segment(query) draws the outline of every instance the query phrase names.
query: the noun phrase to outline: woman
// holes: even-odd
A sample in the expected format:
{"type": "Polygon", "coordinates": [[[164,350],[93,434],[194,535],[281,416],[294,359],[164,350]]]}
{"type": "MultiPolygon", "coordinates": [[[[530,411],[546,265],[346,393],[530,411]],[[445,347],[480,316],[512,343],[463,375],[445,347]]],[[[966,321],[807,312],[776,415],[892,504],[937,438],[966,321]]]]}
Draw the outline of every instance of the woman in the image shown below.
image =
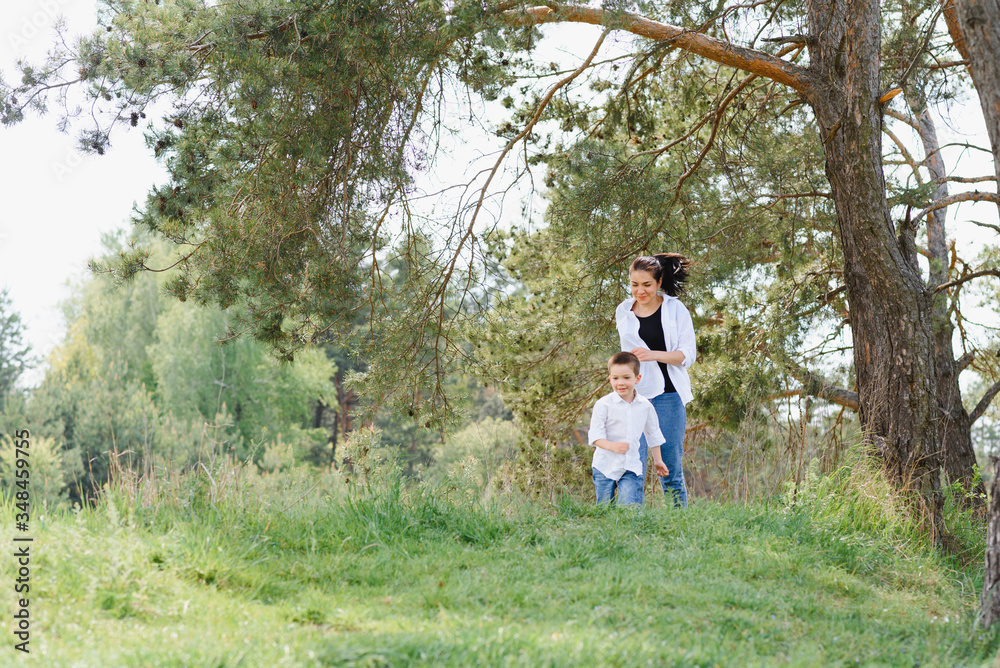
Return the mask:
{"type": "MultiPolygon", "coordinates": [[[[634,353],[641,361],[641,379],[634,389],[652,402],[658,416],[660,428],[666,441],[661,447],[661,454],[670,474],[659,478],[664,494],[672,498],[676,507],[687,507],[687,492],[682,469],[683,444],[686,426],[686,404],[693,399],[687,368],[694,363],[696,356],[695,334],[689,312],[677,298],[687,279],[690,262],[678,253],[662,253],[654,256],[640,256],[633,261],[629,270],[631,298],[622,302],[616,309],[616,323],[622,350],[634,353]]],[[[640,458],[645,471],[647,444],[643,436],[640,441],[640,458]]]]}

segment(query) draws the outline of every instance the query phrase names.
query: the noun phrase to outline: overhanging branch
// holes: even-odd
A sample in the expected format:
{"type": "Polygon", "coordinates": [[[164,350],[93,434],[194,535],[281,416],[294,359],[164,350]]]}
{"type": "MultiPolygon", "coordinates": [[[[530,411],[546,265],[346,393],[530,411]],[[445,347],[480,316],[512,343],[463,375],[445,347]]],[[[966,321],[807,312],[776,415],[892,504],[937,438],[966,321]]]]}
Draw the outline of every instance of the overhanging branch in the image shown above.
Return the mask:
{"type": "Polygon", "coordinates": [[[791,376],[803,384],[800,392],[812,396],[818,397],[835,404],[840,405],[855,411],[859,410],[859,398],[858,393],[831,384],[824,379],[794,362],[791,358],[781,354],[776,362],[786,369],[791,376]]]}
{"type": "Polygon", "coordinates": [[[934,291],[935,293],[948,288],[957,286],[974,279],[986,276],[1000,277],[1000,270],[996,269],[987,269],[962,276],[961,278],[953,280],[938,286],[934,291]]]}
{"type": "Polygon", "coordinates": [[[970,415],[970,419],[971,423],[975,423],[986,411],[994,398],[1000,390],[1000,381],[999,381],[988,389],[970,415]]]}
{"type": "Polygon", "coordinates": [[[915,224],[928,214],[933,211],[946,207],[954,203],[965,201],[984,201],[996,203],[1000,208],[1000,195],[993,193],[989,193],[974,191],[959,193],[937,200],[913,218],[912,223],[915,224]]]}
{"type": "Polygon", "coordinates": [[[808,96],[812,88],[812,80],[808,70],[767,53],[742,47],[696,32],[656,21],[626,12],[608,12],[599,8],[560,5],[556,2],[548,5],[503,12],[497,17],[509,26],[522,26],[547,23],[572,22],[611,27],[659,42],[667,42],[676,47],[716,62],[773,80],[808,96]]]}
{"type": "Polygon", "coordinates": [[[955,362],[955,372],[960,373],[966,369],[974,360],[976,355],[974,351],[969,351],[955,362]]]}

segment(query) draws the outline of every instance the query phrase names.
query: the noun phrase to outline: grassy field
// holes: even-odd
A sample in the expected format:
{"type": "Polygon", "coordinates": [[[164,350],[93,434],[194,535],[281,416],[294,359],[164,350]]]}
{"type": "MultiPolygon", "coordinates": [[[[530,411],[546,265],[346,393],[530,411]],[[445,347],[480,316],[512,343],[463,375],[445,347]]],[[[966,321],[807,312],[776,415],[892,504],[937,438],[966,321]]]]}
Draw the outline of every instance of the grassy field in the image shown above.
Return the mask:
{"type": "MultiPolygon", "coordinates": [[[[990,666],[1000,639],[976,627],[974,616],[982,558],[974,525],[958,536],[971,547],[960,556],[940,557],[877,504],[852,507],[824,502],[831,489],[805,494],[795,504],[731,505],[697,499],[685,513],[654,505],[639,511],[601,508],[579,501],[546,504],[508,499],[486,505],[457,488],[407,490],[387,482],[349,493],[332,474],[318,481],[305,474],[260,477],[229,468],[144,487],[136,484],[110,492],[97,508],[33,518],[30,655],[13,650],[11,588],[2,599],[0,665],[77,666],[303,666],[347,665],[702,666],[800,665],[990,666]]],[[[0,559],[3,587],[13,587],[15,561],[8,548],[0,559]]],[[[13,507],[8,501],[0,513],[13,536],[13,507]]]]}

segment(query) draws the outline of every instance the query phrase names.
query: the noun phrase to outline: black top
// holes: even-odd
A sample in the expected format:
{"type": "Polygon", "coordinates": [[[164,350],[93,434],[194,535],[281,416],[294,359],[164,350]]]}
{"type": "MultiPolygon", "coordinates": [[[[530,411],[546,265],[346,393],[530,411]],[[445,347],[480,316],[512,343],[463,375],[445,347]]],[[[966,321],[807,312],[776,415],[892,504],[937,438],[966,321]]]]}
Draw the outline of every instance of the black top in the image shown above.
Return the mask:
{"type": "MultiPolygon", "coordinates": [[[[651,315],[644,317],[636,315],[639,321],[639,336],[650,351],[666,351],[665,337],[662,325],[661,314],[662,305],[651,315]]],[[[657,362],[664,378],[664,393],[672,393],[676,392],[668,373],[666,363],[657,362]]]]}

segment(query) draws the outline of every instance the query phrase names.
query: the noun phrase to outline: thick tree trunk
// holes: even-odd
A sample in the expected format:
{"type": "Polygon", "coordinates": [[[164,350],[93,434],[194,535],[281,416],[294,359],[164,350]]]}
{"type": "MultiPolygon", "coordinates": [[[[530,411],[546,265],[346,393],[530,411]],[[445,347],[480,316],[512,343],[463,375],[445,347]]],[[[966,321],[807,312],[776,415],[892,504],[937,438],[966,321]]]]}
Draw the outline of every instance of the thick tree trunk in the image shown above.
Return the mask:
{"type": "Polygon", "coordinates": [[[993,152],[996,174],[1000,181],[1000,0],[954,0],[965,46],[971,60],[970,67],[980,100],[993,152]]]}
{"type": "MultiPolygon", "coordinates": [[[[940,411],[938,423],[938,437],[943,454],[943,464],[947,479],[951,482],[959,482],[972,496],[967,497],[972,505],[980,507],[986,491],[981,481],[975,482],[976,455],[972,444],[971,431],[972,421],[963,404],[959,380],[960,371],[953,347],[954,326],[949,316],[947,293],[939,292],[932,297],[932,313],[934,344],[934,363],[937,376],[937,398],[940,411]]],[[[918,89],[907,91],[907,98],[916,120],[930,177],[935,183],[935,200],[942,200],[949,195],[947,183],[944,179],[947,175],[934,124],[922,92],[918,89]]],[[[926,220],[929,261],[928,285],[932,290],[948,281],[948,256],[946,222],[946,208],[931,211],[926,220]]]]}
{"type": "MultiPolygon", "coordinates": [[[[969,69],[978,93],[992,147],[995,171],[1000,185],[1000,0],[943,0],[945,18],[956,47],[962,57],[969,60],[969,69]]],[[[961,480],[968,490],[972,474],[965,472],[977,464],[971,442],[971,427],[976,418],[969,415],[961,401],[958,376],[960,370],[953,361],[950,366],[938,371],[938,397],[945,415],[942,438],[945,455],[945,469],[949,480],[961,480]]],[[[947,267],[947,258],[943,238],[939,242],[931,238],[931,225],[944,215],[944,209],[932,212],[934,218],[928,218],[929,247],[932,259],[931,285],[938,278],[942,285],[948,278],[943,269],[935,276],[935,260],[940,253],[941,260],[937,264],[947,267]]],[[[943,327],[935,333],[938,338],[938,364],[944,357],[944,336],[951,342],[952,324],[945,313],[947,332],[943,327]]],[[[933,161],[928,158],[933,176],[936,163],[940,174],[944,172],[939,155],[935,152],[933,161]]],[[[981,483],[972,490],[974,499],[981,499],[984,489],[981,483]]],[[[953,352],[949,352],[948,357],[954,360],[953,352]]],[[[921,122],[921,136],[925,134],[921,122]]],[[[943,295],[935,301],[943,301],[943,295]]]]}
{"type": "Polygon", "coordinates": [[[882,163],[879,72],[880,32],[880,8],[877,0],[813,0],[809,13],[811,68],[815,81],[807,95],[818,119],[826,152],[826,170],[837,211],[839,236],[844,257],[844,275],[849,303],[862,426],[882,455],[888,475],[898,485],[918,491],[935,541],[942,539],[942,499],[940,487],[940,453],[937,441],[937,409],[931,298],[918,269],[912,233],[903,229],[898,236],[887,205],[882,163]]]}

